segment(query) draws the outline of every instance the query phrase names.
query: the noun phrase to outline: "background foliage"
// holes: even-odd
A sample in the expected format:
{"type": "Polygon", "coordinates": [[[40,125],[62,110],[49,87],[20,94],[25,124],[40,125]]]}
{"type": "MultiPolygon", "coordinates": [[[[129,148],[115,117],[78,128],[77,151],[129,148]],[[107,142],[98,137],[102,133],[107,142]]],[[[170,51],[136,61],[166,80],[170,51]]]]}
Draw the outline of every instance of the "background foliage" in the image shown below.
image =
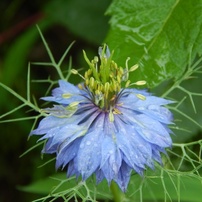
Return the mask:
{"type": "MultiPolygon", "coordinates": [[[[175,121],[173,138],[174,142],[173,149],[168,152],[169,156],[164,157],[165,169],[158,168],[154,171],[146,171],[144,179],[133,174],[126,197],[130,200],[157,201],[201,201],[201,158],[202,144],[201,137],[202,133],[201,98],[201,90],[202,78],[200,69],[202,49],[202,0],[169,0],[165,1],[157,0],[117,0],[111,1],[107,0],[101,1],[89,0],[88,2],[80,0],[25,1],[21,0],[8,1],[2,0],[0,4],[1,11],[0,36],[0,82],[6,84],[23,97],[27,96],[27,82],[28,62],[44,62],[50,65],[31,65],[30,73],[32,81],[40,80],[45,82],[31,82],[31,93],[30,97],[34,96],[39,106],[43,106],[39,98],[47,94],[47,90],[59,77],[56,70],[51,67],[51,63],[38,31],[35,25],[38,24],[43,33],[45,38],[56,61],[58,61],[72,41],[76,41],[61,66],[62,71],[67,72],[70,63],[75,68],[80,68],[86,66],[82,56],[82,48],[88,53],[89,59],[97,54],[97,47],[105,41],[111,49],[116,50],[114,58],[117,63],[124,66],[126,58],[131,57],[129,64],[140,64],[139,70],[132,75],[131,80],[145,79],[148,83],[148,89],[158,95],[163,95],[179,102],[171,107],[174,113],[175,121]]],[[[29,120],[9,123],[4,121],[25,117],[38,116],[35,112],[25,105],[25,108],[17,110],[14,114],[9,113],[7,117],[3,115],[19,106],[21,102],[2,88],[0,88],[0,117],[3,121],[0,125],[0,150],[1,154],[0,163],[0,201],[13,201],[17,198],[21,201],[28,201],[48,195],[52,186],[57,188],[51,192],[53,195],[69,189],[69,194],[73,199],[75,194],[86,200],[95,200],[95,192],[100,200],[113,199],[105,181],[95,189],[91,179],[85,184],[76,184],[74,180],[65,179],[62,173],[55,174],[53,161],[43,167],[37,168],[52,158],[52,156],[45,156],[40,160],[41,146],[37,147],[29,153],[19,159],[21,154],[36,144],[37,138],[33,137],[27,141],[28,135],[33,125],[33,120],[29,120]],[[60,181],[61,186],[56,187],[60,181]]],[[[76,83],[80,81],[79,77],[71,76],[70,81],[76,83]]]]}

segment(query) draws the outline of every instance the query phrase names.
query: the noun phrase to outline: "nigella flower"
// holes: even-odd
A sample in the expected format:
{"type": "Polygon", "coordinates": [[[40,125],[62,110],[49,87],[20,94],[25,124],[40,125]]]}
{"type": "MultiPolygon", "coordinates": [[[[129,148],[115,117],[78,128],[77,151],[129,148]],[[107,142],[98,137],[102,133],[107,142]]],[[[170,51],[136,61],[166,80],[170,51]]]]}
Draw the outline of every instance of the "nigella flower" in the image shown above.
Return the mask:
{"type": "Polygon", "coordinates": [[[165,152],[165,148],[171,147],[172,143],[168,126],[172,120],[172,113],[163,106],[172,102],[162,98],[156,97],[144,90],[138,90],[130,87],[136,85],[142,85],[146,83],[145,81],[138,81],[132,84],[128,79],[129,73],[138,69],[138,64],[128,68],[128,59],[126,62],[126,69],[120,67],[114,62],[107,46],[105,44],[104,47],[99,49],[99,56],[90,61],[84,51],[84,57],[89,66],[89,68],[82,77],[74,68],[71,73],[78,74],[83,78],[84,82],[76,86],[64,80],[59,80],[59,87],[53,90],[51,97],[43,97],[44,100],[54,102],[54,107],[43,110],[47,115],[40,123],[37,129],[33,130],[31,134],[43,135],[40,140],[47,140],[43,150],[44,153],[56,153],[56,168],[67,168],[67,177],[74,175],[77,177],[81,176],[84,181],[94,173],[98,183],[104,179],[110,184],[112,180],[118,184],[122,191],[126,191],[132,170],[141,175],[147,167],[154,168],[154,161],[161,163],[161,152],[165,152]]]}

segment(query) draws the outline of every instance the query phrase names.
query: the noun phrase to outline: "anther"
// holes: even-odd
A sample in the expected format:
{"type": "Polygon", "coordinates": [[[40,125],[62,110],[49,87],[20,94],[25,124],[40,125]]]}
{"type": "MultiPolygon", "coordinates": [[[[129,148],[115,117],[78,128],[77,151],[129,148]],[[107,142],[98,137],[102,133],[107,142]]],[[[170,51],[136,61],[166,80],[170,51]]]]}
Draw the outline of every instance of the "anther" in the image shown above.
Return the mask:
{"type": "Polygon", "coordinates": [[[132,72],[136,70],[136,68],[137,70],[139,66],[140,65],[136,64],[132,66],[129,71],[132,72]]]}
{"type": "Polygon", "coordinates": [[[142,100],[146,100],[146,97],[144,95],[140,94],[136,94],[137,97],[142,100]]]}

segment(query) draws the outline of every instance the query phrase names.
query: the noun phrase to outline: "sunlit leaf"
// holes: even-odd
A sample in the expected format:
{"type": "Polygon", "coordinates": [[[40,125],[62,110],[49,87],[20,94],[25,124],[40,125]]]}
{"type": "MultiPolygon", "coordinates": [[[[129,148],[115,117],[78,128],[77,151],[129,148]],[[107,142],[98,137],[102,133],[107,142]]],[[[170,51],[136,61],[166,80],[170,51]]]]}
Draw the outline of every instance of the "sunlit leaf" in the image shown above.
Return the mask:
{"type": "Polygon", "coordinates": [[[188,57],[192,49],[192,60],[194,59],[197,53],[202,54],[202,29],[201,31],[202,23],[202,1],[184,0],[168,0],[164,1],[160,0],[144,0],[114,0],[107,12],[111,17],[110,23],[111,28],[106,41],[112,49],[116,49],[116,53],[115,57],[117,62],[124,66],[127,57],[131,57],[131,67],[134,63],[138,63],[141,65],[139,73],[135,72],[132,77],[147,80],[149,88],[157,85],[161,82],[169,78],[178,77],[182,74],[188,63],[188,57]]]}

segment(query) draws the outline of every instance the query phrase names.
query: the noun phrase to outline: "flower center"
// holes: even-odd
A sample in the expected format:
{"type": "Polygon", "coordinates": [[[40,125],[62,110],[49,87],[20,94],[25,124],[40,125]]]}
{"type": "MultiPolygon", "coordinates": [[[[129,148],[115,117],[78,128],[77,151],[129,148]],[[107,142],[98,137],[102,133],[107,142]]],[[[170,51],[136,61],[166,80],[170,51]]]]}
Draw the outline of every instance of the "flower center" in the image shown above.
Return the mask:
{"type": "MultiPolygon", "coordinates": [[[[128,66],[129,57],[126,61],[126,68],[119,67],[112,59],[113,51],[111,55],[107,45],[106,44],[102,47],[99,47],[98,54],[99,52],[99,57],[95,56],[93,60],[89,60],[84,50],[83,53],[86,61],[90,68],[85,72],[84,77],[80,75],[84,80],[84,86],[90,93],[91,98],[95,105],[96,105],[102,110],[109,113],[110,120],[113,120],[113,114],[122,114],[116,107],[116,105],[121,89],[126,88],[132,85],[143,85],[147,82],[143,81],[139,81],[131,84],[130,80],[128,79],[129,73],[134,71],[138,68],[137,64],[133,66],[129,69],[128,66]]],[[[78,74],[78,71],[73,69],[71,73],[78,74]]],[[[79,86],[82,90],[83,87],[80,84],[79,86]]]]}

